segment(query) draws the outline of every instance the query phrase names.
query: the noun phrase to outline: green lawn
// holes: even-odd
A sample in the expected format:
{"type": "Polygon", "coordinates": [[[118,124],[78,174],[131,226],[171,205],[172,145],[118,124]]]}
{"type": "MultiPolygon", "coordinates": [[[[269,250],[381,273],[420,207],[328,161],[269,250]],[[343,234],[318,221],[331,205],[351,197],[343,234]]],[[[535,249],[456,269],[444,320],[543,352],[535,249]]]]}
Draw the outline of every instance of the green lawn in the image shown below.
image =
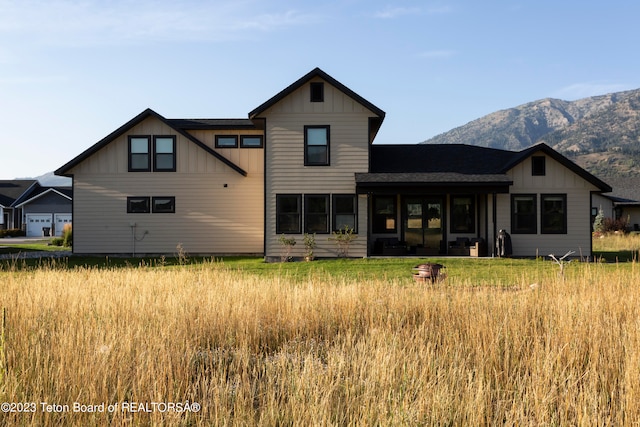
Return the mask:
{"type": "MultiPolygon", "coordinates": [[[[10,259],[0,261],[0,271],[17,270],[27,270],[35,268],[119,268],[123,267],[166,268],[181,266],[188,268],[209,268],[240,271],[246,274],[268,277],[278,277],[295,282],[312,281],[319,277],[335,280],[337,285],[345,280],[386,280],[412,284],[412,268],[418,264],[426,262],[440,263],[445,266],[445,272],[450,279],[448,283],[462,283],[473,286],[501,285],[506,287],[527,285],[542,280],[549,275],[558,275],[559,267],[548,258],[529,259],[473,258],[379,258],[357,259],[321,259],[309,262],[265,263],[262,258],[252,257],[227,257],[223,258],[197,257],[180,258],[175,256],[145,258],[135,257],[100,257],[72,256],[68,248],[47,245],[47,240],[33,243],[7,245],[10,241],[3,238],[0,242],[0,254],[13,254],[32,251],[69,251],[69,256],[58,259],[45,258],[20,260],[10,259]]],[[[607,268],[631,268],[637,258],[637,251],[608,247],[593,251],[598,261],[611,263],[607,268]]],[[[588,264],[573,261],[567,269],[567,274],[572,274],[588,264]]]]}

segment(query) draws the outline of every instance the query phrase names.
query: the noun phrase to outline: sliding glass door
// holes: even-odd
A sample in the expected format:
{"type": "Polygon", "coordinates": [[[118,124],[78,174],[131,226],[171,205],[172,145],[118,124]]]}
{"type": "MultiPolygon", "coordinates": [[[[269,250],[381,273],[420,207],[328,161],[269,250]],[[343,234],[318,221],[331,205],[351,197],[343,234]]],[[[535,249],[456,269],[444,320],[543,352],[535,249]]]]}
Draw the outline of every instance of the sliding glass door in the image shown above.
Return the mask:
{"type": "Polygon", "coordinates": [[[414,197],[405,197],[403,201],[403,229],[404,239],[411,253],[415,253],[419,255],[426,254],[437,254],[441,252],[444,238],[444,198],[441,196],[418,196],[414,197]]]}

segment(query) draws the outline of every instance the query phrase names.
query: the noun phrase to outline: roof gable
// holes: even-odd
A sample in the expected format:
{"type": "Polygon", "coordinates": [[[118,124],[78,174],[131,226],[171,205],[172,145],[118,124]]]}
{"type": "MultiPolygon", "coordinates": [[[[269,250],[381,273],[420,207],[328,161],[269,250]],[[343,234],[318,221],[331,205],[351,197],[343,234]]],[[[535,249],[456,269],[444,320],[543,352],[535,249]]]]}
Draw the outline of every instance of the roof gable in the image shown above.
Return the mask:
{"type": "Polygon", "coordinates": [[[505,173],[526,159],[539,152],[541,152],[550,157],[598,188],[603,192],[611,192],[612,188],[607,184],[558,152],[553,149],[549,146],[543,143],[539,143],[515,154],[502,168],[502,172],[505,173]]]}
{"type": "Polygon", "coordinates": [[[150,117],[156,118],[174,130],[179,134],[209,153],[240,174],[246,176],[247,172],[243,169],[187,132],[182,128],[177,126],[182,123],[191,121],[173,120],[165,119],[163,116],[148,108],[104,138],[58,169],[54,173],[57,175],[67,175],[71,169],[113,141],[124,134],[130,129],[150,117]]]}
{"type": "Polygon", "coordinates": [[[70,187],[41,187],[36,190],[31,192],[30,193],[25,200],[18,204],[16,204],[16,207],[23,207],[23,206],[33,202],[48,194],[56,194],[65,199],[71,201],[72,199],[71,195],[72,191],[70,187]]]}
{"type": "Polygon", "coordinates": [[[252,119],[256,117],[292,93],[315,77],[319,77],[359,103],[371,111],[379,117],[381,123],[384,118],[386,113],[332,77],[319,68],[316,68],[311,71],[293,83],[271,98],[253,110],[249,114],[249,118],[252,119]]]}
{"type": "Polygon", "coordinates": [[[37,180],[0,180],[0,206],[5,207],[11,207],[23,197],[27,193],[39,185],[37,180]]]}

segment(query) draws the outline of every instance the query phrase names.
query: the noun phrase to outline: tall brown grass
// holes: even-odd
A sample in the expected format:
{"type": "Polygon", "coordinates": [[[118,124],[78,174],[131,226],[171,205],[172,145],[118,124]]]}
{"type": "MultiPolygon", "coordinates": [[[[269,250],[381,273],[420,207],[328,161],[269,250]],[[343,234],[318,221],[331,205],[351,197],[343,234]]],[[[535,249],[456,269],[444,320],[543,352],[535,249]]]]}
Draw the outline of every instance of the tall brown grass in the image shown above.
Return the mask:
{"type": "Polygon", "coordinates": [[[215,264],[167,269],[135,268],[116,270],[81,269],[70,271],[55,268],[1,274],[0,306],[7,309],[5,332],[6,372],[0,385],[0,402],[37,402],[37,413],[0,413],[3,423],[21,425],[450,425],[632,425],[640,421],[640,272],[636,265],[572,264],[562,279],[553,263],[545,263],[532,290],[528,271],[514,287],[475,286],[473,277],[432,286],[417,285],[409,278],[397,281],[326,281],[316,276],[296,285],[285,277],[270,279],[217,269],[215,264]],[[118,410],[112,413],[42,413],[41,404],[120,404],[128,402],[198,402],[199,412],[134,412],[118,410]]]}

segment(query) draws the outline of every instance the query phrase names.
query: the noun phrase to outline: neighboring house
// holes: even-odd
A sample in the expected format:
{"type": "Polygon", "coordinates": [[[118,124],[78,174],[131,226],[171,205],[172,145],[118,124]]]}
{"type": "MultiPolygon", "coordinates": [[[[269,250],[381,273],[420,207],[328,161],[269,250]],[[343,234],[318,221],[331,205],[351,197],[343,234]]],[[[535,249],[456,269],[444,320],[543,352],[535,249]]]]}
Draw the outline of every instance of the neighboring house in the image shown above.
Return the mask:
{"type": "Polygon", "coordinates": [[[518,153],[463,145],[373,145],[386,113],[322,71],[316,68],[249,113],[248,119],[167,119],[149,108],[57,170],[55,174],[73,177],[74,253],[176,253],[178,246],[191,254],[260,254],[269,259],[279,259],[282,249],[279,239],[283,234],[297,239],[292,256],[303,256],[303,233],[316,234],[318,258],[337,255],[336,245],[328,239],[332,232],[346,225],[358,233],[348,253],[353,257],[392,253],[398,255],[492,254],[498,230],[504,229],[512,235],[514,256],[531,256],[575,250],[585,256],[591,255],[590,210],[593,194],[612,190],[609,186],[543,144],[518,153]],[[477,250],[464,249],[473,240],[477,250]]]}
{"type": "Polygon", "coordinates": [[[621,219],[627,221],[629,230],[640,231],[640,178],[634,177],[633,178],[617,179],[611,179],[613,190],[610,194],[595,196],[592,208],[593,219],[601,207],[606,218],[621,219]]]}
{"type": "Polygon", "coordinates": [[[72,187],[42,187],[37,180],[5,180],[0,182],[0,229],[20,229],[25,231],[27,236],[43,236],[43,228],[49,229],[49,235],[61,235],[63,224],[71,222],[72,200],[72,187]]]}
{"type": "Polygon", "coordinates": [[[19,203],[35,188],[39,186],[38,180],[0,180],[0,229],[22,229],[22,209],[15,205],[19,203]]]}
{"type": "Polygon", "coordinates": [[[18,204],[16,204],[16,208],[21,208],[23,216],[25,232],[27,237],[48,236],[61,236],[65,225],[72,223],[72,189],[69,187],[40,187],[38,186],[29,193],[25,200],[18,204]]]}

